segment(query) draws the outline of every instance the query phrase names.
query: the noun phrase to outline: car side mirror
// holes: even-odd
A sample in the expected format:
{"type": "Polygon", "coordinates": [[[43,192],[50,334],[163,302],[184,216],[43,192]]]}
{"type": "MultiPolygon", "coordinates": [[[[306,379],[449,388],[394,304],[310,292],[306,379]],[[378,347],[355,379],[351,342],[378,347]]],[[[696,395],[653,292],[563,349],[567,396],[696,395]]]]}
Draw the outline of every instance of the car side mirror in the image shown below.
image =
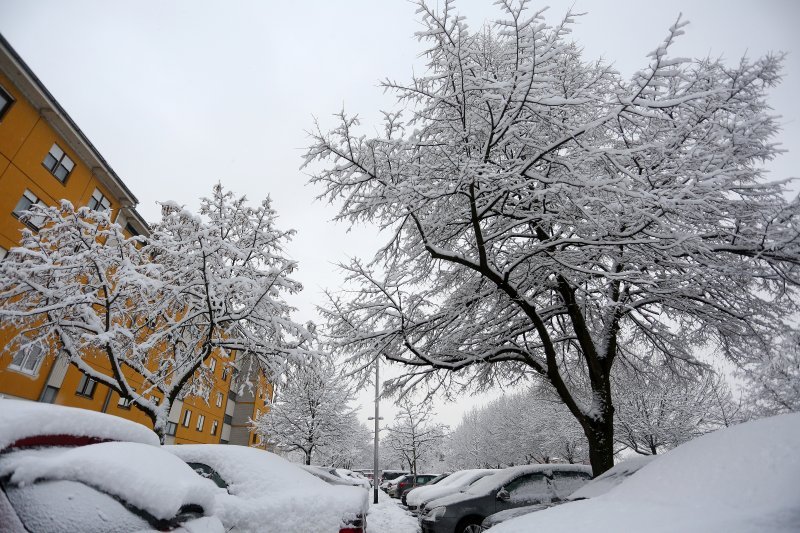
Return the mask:
{"type": "Polygon", "coordinates": [[[509,501],[510,499],[510,494],[505,488],[501,488],[497,493],[496,498],[500,501],[509,501]]]}

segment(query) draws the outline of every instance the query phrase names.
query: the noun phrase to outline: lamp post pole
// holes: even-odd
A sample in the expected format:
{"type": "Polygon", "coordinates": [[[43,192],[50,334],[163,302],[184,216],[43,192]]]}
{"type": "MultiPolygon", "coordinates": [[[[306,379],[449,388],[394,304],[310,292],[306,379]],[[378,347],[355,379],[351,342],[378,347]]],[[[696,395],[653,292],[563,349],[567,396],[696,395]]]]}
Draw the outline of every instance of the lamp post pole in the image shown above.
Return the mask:
{"type": "Polygon", "coordinates": [[[375,405],[375,417],[369,417],[370,420],[374,419],[375,424],[374,435],[374,453],[373,476],[373,481],[374,503],[378,504],[378,485],[380,481],[379,462],[379,422],[381,419],[379,415],[379,355],[375,362],[375,397],[374,401],[375,405]]]}

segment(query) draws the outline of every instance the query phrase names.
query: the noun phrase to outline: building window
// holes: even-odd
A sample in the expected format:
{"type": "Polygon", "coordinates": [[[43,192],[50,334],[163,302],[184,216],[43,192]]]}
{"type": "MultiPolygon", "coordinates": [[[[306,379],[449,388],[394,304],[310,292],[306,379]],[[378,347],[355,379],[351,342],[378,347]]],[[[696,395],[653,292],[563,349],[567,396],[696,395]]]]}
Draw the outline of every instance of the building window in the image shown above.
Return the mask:
{"type": "Polygon", "coordinates": [[[214,420],[212,423],[211,431],[211,435],[215,435],[217,434],[218,426],[219,425],[218,420],[214,420]]]}
{"type": "Polygon", "coordinates": [[[95,391],[96,383],[93,379],[83,374],[80,381],[77,389],[75,394],[89,398],[92,398],[95,391]]]}
{"type": "Polygon", "coordinates": [[[209,362],[209,368],[212,373],[214,373],[216,368],[216,359],[212,358],[209,362]]]}
{"type": "Polygon", "coordinates": [[[8,92],[0,85],[0,120],[2,120],[6,114],[13,104],[14,100],[8,92]]]}
{"type": "Polygon", "coordinates": [[[42,163],[57,179],[63,183],[74,168],[74,163],[57,144],[53,144],[49,152],[46,156],[42,163]]]}
{"type": "Polygon", "coordinates": [[[176,434],[177,428],[177,424],[173,422],[168,422],[166,428],[166,434],[169,436],[173,436],[176,434]]]}
{"type": "Polygon", "coordinates": [[[222,407],[223,398],[224,398],[222,393],[221,392],[217,392],[216,399],[216,406],[218,407],[222,407]]]}
{"type": "Polygon", "coordinates": [[[129,399],[124,397],[120,397],[117,404],[119,408],[124,409],[130,409],[132,403],[132,399],[129,399]]]}
{"type": "Polygon", "coordinates": [[[93,210],[103,212],[110,210],[110,201],[97,189],[95,189],[88,203],[88,207],[93,210]]]}
{"type": "Polygon", "coordinates": [[[36,344],[32,344],[24,347],[17,352],[8,368],[26,374],[34,376],[38,374],[39,367],[44,355],[44,351],[40,345],[36,344]]]}
{"type": "Polygon", "coordinates": [[[204,415],[198,415],[197,423],[196,428],[197,431],[202,431],[204,424],[204,415]]]}
{"type": "Polygon", "coordinates": [[[226,381],[228,377],[229,373],[229,369],[230,368],[226,367],[223,369],[222,378],[220,378],[224,381],[226,381]]]}
{"type": "Polygon", "coordinates": [[[140,235],[140,233],[129,223],[128,222],[125,226],[125,231],[132,237],[140,235]]]}
{"type": "Polygon", "coordinates": [[[183,424],[181,424],[185,427],[190,427],[191,417],[191,411],[187,409],[186,411],[185,409],[183,420],[183,424]]]}
{"type": "Polygon", "coordinates": [[[37,230],[43,225],[45,219],[41,216],[32,216],[24,214],[34,205],[41,205],[42,203],[38,197],[30,191],[26,189],[13,211],[13,214],[23,222],[37,230]]]}
{"type": "Polygon", "coordinates": [[[229,390],[228,395],[228,399],[232,401],[236,401],[236,399],[237,395],[235,391],[231,390],[229,390]]]}
{"type": "Polygon", "coordinates": [[[225,415],[224,416],[223,423],[230,425],[232,425],[232,416],[227,414],[225,415]]]}
{"type": "Polygon", "coordinates": [[[48,384],[43,392],[40,402],[44,403],[54,403],[59,390],[57,387],[49,386],[48,384]]]}

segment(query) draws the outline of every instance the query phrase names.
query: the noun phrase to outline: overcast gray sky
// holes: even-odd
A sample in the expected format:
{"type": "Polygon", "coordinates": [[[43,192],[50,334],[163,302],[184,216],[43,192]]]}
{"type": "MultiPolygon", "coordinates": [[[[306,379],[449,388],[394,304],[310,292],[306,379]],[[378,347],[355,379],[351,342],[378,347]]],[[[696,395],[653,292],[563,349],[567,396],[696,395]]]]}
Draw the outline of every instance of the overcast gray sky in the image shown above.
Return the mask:
{"type": "MultiPolygon", "coordinates": [[[[307,177],[298,169],[314,116],[324,126],[332,124],[331,115],[343,108],[362,117],[366,132],[374,131],[382,109],[391,108],[392,100],[377,87],[379,78],[409,79],[413,68],[422,69],[421,47],[412,34],[420,28],[413,4],[404,0],[309,0],[305,2],[110,1],[0,0],[0,31],[46,85],[138,197],[144,218],[156,221],[159,211],[155,201],[171,199],[194,208],[216,181],[256,202],[269,193],[279,214],[281,227],[298,230],[289,252],[301,265],[296,276],[307,288],[295,301],[300,320],[314,319],[322,288],[335,288],[341,279],[333,264],[350,256],[370,257],[380,241],[372,227],[347,232],[347,226],[330,222],[336,210],[314,199],[318,191],[307,185],[307,177]]],[[[746,53],[753,57],[773,51],[788,51],[783,85],[773,91],[771,101],[785,128],[779,139],[789,151],[770,166],[774,178],[798,176],[800,127],[800,63],[797,24],[800,19],[800,3],[792,0],[732,1],[673,0],[668,2],[568,0],[530,3],[534,9],[550,4],[547,20],[554,24],[570,7],[587,15],[578,19],[573,34],[590,58],[603,57],[627,75],[647,65],[646,54],[657,47],[680,12],[690,23],[671,54],[683,56],[723,56],[733,62],[746,53]]],[[[490,0],[461,0],[456,4],[474,28],[500,13],[490,0]]],[[[442,420],[455,425],[464,409],[486,400],[481,396],[441,408],[442,420]]]]}

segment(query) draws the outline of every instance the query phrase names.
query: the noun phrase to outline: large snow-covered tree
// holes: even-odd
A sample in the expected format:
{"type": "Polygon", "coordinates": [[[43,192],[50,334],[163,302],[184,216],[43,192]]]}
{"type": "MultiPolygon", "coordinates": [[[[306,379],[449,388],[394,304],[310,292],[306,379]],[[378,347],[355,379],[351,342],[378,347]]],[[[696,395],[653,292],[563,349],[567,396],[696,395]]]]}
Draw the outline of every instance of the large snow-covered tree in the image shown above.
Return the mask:
{"type": "Polygon", "coordinates": [[[6,350],[12,353],[28,345],[38,345],[44,352],[64,357],[83,373],[117,392],[149,416],[162,439],[174,400],[185,394],[207,395],[210,377],[204,364],[215,350],[250,358],[270,373],[277,372],[296,354],[297,344],[307,336],[304,328],[291,320],[283,295],[299,291],[301,286],[289,277],[297,265],[283,255],[282,247],[292,233],[275,229],[275,214],[268,199],[254,207],[217,185],[210,197],[202,199],[199,215],[170,202],[163,204],[162,217],[150,236],[126,237],[121,227],[111,221],[110,213],[75,207],[65,200],[58,206],[32,206],[30,216],[38,217],[39,232],[25,231],[21,246],[11,250],[0,266],[0,318],[18,333],[6,350]]]}
{"type": "Polygon", "coordinates": [[[407,398],[402,398],[397,405],[399,409],[392,425],[386,428],[387,433],[382,442],[381,446],[388,451],[389,456],[393,457],[406,466],[412,474],[416,475],[418,469],[433,466],[437,461],[443,443],[449,427],[433,420],[435,415],[432,405],[426,402],[419,403],[407,398]]]}
{"type": "Polygon", "coordinates": [[[285,373],[266,412],[253,422],[253,430],[281,450],[287,452],[299,451],[303,453],[304,464],[311,464],[312,459],[324,448],[331,450],[350,440],[354,429],[359,429],[355,419],[355,410],[351,404],[355,398],[351,382],[337,370],[332,361],[321,355],[314,361],[304,361],[294,365],[285,373]]]}
{"type": "Polygon", "coordinates": [[[785,183],[766,181],[761,164],[776,155],[777,119],[769,113],[766,91],[780,81],[780,54],[728,64],[718,59],[681,59],[668,53],[686,23],[675,22],[642,69],[627,79],[604,62],[585,59],[582,48],[568,38],[573,15],[552,27],[522,2],[502,1],[503,19],[473,33],[448,0],[439,11],[419,1],[428,70],[405,83],[386,80],[383,88],[396,93],[401,111],[386,114],[384,131],[369,138],[358,131],[358,118],[341,113],[339,125],[330,131],[316,130],[306,155],[306,167],[325,198],[340,205],[339,218],[355,224],[373,220],[392,236],[370,263],[355,261],[346,266],[352,292],[334,295],[326,309],[332,337],[365,370],[377,354],[408,366],[408,373],[392,382],[399,389],[427,383],[430,391],[464,384],[484,387],[494,383],[513,383],[532,373],[547,381],[586,433],[595,475],[612,467],[615,438],[611,373],[617,358],[642,358],[669,365],[671,361],[695,362],[699,347],[741,362],[768,352],[791,307],[799,275],[798,202],[784,200],[785,183]]]}

